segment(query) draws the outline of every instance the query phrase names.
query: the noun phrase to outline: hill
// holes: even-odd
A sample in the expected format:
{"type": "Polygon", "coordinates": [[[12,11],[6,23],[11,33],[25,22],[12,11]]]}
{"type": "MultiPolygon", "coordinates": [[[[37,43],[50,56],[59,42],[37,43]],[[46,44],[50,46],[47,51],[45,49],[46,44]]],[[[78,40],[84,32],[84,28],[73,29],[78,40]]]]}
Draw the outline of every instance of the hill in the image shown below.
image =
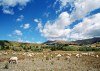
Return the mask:
{"type": "Polygon", "coordinates": [[[86,39],[73,41],[72,42],[79,44],[84,44],[84,45],[98,43],[96,42],[100,42],[100,37],[93,37],[95,38],[86,39]]]}

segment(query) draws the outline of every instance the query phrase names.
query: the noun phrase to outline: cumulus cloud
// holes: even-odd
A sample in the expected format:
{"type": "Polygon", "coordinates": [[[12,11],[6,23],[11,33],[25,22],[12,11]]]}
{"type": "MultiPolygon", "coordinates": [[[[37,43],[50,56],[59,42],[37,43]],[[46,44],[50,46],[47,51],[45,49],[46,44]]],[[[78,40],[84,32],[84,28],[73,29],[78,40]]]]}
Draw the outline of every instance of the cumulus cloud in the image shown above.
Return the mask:
{"type": "Polygon", "coordinates": [[[60,13],[60,14],[56,20],[52,21],[48,20],[43,27],[41,22],[38,23],[38,27],[42,35],[43,36],[48,39],[53,40],[75,40],[88,38],[100,36],[100,31],[99,33],[100,27],[100,13],[96,14],[92,16],[86,17],[90,12],[95,10],[96,9],[100,8],[100,0],[92,0],[94,1],[90,0],[56,0],[56,2],[54,4],[55,7],[58,2],[60,5],[59,11],[62,13],[60,13]],[[66,12],[61,12],[63,10],[63,8],[67,7],[70,3],[71,8],[69,9],[73,11],[69,14],[66,12]],[[73,22],[77,20],[79,20],[82,19],[82,22],[73,25],[73,28],[68,28],[72,23],[73,22]]]}
{"type": "Polygon", "coordinates": [[[57,10],[61,12],[63,8],[67,7],[69,3],[71,6],[70,10],[72,10],[71,17],[73,21],[78,19],[83,18],[92,11],[96,9],[100,8],[100,3],[99,5],[100,1],[100,0],[55,0],[57,1],[53,4],[56,5],[58,3],[60,3],[60,8],[61,9],[57,10]],[[72,9],[73,8],[75,9],[72,9]]]}
{"type": "Polygon", "coordinates": [[[23,34],[20,30],[16,30],[15,29],[14,34],[18,36],[22,36],[23,34]]]}
{"type": "Polygon", "coordinates": [[[25,24],[20,26],[21,27],[25,29],[29,29],[30,28],[30,24],[28,23],[25,24]]]}
{"type": "Polygon", "coordinates": [[[13,7],[17,6],[17,4],[20,8],[20,9],[27,5],[27,3],[31,1],[32,0],[0,0],[0,7],[1,5],[3,7],[2,11],[3,9],[3,13],[8,14],[12,14],[13,13],[14,15],[13,7]]]}
{"type": "Polygon", "coordinates": [[[18,20],[18,22],[23,20],[24,18],[23,14],[22,16],[21,14],[16,20],[17,22],[18,20]]]}
{"type": "Polygon", "coordinates": [[[43,27],[42,24],[43,23],[38,23],[39,26],[40,24],[40,28],[39,28],[42,35],[43,36],[49,40],[77,40],[89,38],[96,37],[100,37],[100,13],[98,13],[92,16],[86,17],[83,19],[83,21],[73,26],[75,27],[71,28],[65,28],[68,27],[71,23],[71,22],[69,14],[66,12],[62,12],[57,19],[53,22],[48,21],[43,27]]]}
{"type": "Polygon", "coordinates": [[[70,25],[70,21],[69,14],[66,12],[62,12],[64,13],[61,13],[57,19],[53,22],[49,21],[46,23],[44,27],[41,25],[43,23],[38,23],[38,27],[40,30],[40,31],[44,37],[48,38],[49,39],[53,39],[51,40],[56,39],[62,39],[66,38],[66,33],[67,35],[70,31],[70,29],[66,28],[66,27],[70,25]]]}
{"type": "Polygon", "coordinates": [[[75,28],[71,29],[71,31],[70,34],[71,32],[70,37],[72,39],[76,39],[74,40],[81,39],[89,38],[96,37],[100,37],[100,13],[96,14],[90,17],[82,19],[84,20],[73,27],[75,28]]]}

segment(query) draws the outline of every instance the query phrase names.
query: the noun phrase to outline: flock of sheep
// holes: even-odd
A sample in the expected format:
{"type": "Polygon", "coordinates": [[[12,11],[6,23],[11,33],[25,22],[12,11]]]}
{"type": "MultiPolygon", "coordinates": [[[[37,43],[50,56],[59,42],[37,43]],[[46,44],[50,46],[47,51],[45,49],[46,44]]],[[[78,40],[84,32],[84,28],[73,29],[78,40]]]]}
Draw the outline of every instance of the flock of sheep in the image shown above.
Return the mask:
{"type": "MultiPolygon", "coordinates": [[[[67,59],[70,59],[72,55],[73,57],[73,55],[77,58],[79,58],[83,56],[90,56],[98,58],[100,56],[98,55],[93,52],[88,52],[74,53],[66,53],[62,54],[55,52],[54,54],[56,58],[59,58],[63,56],[67,59]]],[[[48,54],[49,55],[52,57],[53,57],[53,54],[51,53],[28,53],[30,52],[24,53],[20,53],[12,52],[13,55],[19,54],[20,55],[25,55],[23,56],[27,55],[29,57],[33,57],[39,54],[42,54],[44,58],[46,58],[48,54]]],[[[18,63],[18,57],[17,56],[13,56],[9,58],[8,62],[11,63],[18,63]]],[[[7,52],[4,52],[0,53],[0,55],[8,55],[8,53],[7,52]]]]}

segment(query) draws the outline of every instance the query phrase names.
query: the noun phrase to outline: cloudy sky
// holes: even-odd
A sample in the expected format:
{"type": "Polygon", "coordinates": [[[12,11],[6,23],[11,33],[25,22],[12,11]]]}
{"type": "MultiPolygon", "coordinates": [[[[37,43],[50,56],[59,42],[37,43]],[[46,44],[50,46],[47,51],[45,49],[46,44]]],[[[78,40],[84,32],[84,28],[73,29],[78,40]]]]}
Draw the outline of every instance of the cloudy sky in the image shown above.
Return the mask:
{"type": "Polygon", "coordinates": [[[36,42],[38,43],[43,42],[47,40],[64,40],[69,41],[74,40],[85,39],[95,37],[100,37],[100,0],[0,0],[0,40],[8,40],[24,42],[36,42]]]}

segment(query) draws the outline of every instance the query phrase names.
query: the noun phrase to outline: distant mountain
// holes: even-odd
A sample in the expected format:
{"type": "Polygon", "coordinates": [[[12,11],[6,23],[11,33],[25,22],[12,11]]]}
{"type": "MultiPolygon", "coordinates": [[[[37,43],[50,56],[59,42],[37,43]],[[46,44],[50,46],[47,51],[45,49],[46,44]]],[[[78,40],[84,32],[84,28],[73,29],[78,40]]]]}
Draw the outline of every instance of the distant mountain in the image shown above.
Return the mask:
{"type": "Polygon", "coordinates": [[[100,42],[100,37],[96,37],[94,38],[86,39],[73,41],[68,42],[68,41],[59,40],[51,41],[49,40],[43,43],[44,44],[50,45],[53,44],[92,44],[98,42],[100,42]]]}
{"type": "Polygon", "coordinates": [[[57,40],[51,41],[49,40],[43,43],[44,44],[48,45],[59,44],[74,44],[76,43],[72,42],[61,40],[57,40]]]}
{"type": "Polygon", "coordinates": [[[74,41],[71,41],[78,44],[92,44],[98,42],[100,42],[100,37],[95,37],[93,38],[80,40],[74,41]]]}

